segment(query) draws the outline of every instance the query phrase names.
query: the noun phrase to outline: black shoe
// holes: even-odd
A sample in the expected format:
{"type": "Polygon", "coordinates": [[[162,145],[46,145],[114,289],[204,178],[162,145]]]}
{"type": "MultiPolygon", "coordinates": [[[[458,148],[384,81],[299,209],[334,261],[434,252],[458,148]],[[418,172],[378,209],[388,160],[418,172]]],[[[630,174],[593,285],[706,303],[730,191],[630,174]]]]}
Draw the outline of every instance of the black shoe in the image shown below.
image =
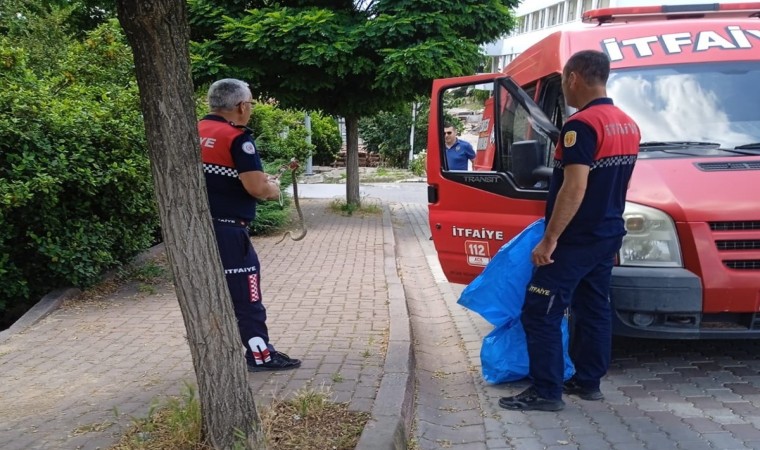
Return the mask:
{"type": "Polygon", "coordinates": [[[568,395],[574,395],[584,400],[591,401],[601,401],[604,397],[603,393],[597,388],[585,388],[579,385],[577,381],[572,378],[563,384],[563,392],[568,395]]]}
{"type": "Polygon", "coordinates": [[[284,371],[298,368],[301,364],[301,360],[291,358],[287,355],[281,352],[275,351],[270,352],[270,361],[263,364],[257,364],[247,361],[247,367],[249,372],[276,371],[284,371]]]}
{"type": "Polygon", "coordinates": [[[538,395],[533,387],[530,387],[516,396],[499,398],[499,406],[505,409],[514,410],[529,410],[552,411],[559,411],[565,408],[565,403],[561,400],[551,400],[540,397],[538,395]]]}

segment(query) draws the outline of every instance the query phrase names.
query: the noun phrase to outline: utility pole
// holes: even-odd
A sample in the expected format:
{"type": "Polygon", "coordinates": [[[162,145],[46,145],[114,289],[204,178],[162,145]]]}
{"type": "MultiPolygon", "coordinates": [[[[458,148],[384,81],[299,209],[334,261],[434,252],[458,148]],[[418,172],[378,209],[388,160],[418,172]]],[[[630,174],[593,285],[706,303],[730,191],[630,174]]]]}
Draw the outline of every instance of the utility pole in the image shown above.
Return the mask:
{"type": "Polygon", "coordinates": [[[414,139],[415,131],[416,115],[417,103],[412,101],[412,116],[410,136],[410,148],[408,162],[408,169],[411,169],[411,167],[414,155],[414,139]]]}
{"type": "MultiPolygon", "coordinates": [[[[304,124],[307,131],[306,141],[310,146],[312,143],[312,138],[311,119],[308,110],[305,114],[304,124]]],[[[310,149],[309,155],[307,159],[305,173],[306,176],[309,176],[313,175],[312,158],[312,152],[310,149]]]]}

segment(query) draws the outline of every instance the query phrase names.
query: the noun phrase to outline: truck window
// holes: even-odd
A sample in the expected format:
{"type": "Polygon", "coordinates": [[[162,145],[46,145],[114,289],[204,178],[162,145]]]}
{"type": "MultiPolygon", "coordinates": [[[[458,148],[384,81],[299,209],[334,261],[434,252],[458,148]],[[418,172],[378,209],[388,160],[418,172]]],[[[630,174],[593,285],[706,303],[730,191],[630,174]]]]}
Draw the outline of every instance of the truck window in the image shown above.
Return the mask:
{"type": "MultiPolygon", "coordinates": [[[[535,165],[548,165],[548,155],[551,155],[552,142],[546,135],[533,127],[531,113],[510,98],[502,86],[503,94],[507,98],[505,107],[501,117],[501,144],[500,149],[501,167],[519,189],[542,190],[548,189],[548,179],[534,176],[525,172],[522,165],[526,156],[526,150],[525,143],[535,141],[540,151],[537,155],[529,155],[535,159],[535,165]]],[[[532,98],[535,92],[535,86],[531,86],[524,91],[532,98]]]]}
{"type": "Polygon", "coordinates": [[[556,129],[543,112],[533,101],[535,86],[523,91],[510,79],[499,79],[492,83],[453,86],[441,90],[438,134],[439,132],[440,169],[445,177],[475,187],[514,198],[541,198],[545,197],[551,170],[547,167],[554,143],[546,130],[556,133],[556,129]],[[452,129],[456,130],[457,142],[445,133],[452,129]],[[474,152],[474,158],[470,161],[465,160],[470,147],[474,152]]]}
{"type": "MultiPolygon", "coordinates": [[[[542,84],[541,94],[538,103],[547,116],[558,129],[561,129],[565,121],[569,115],[569,111],[564,98],[561,85],[561,76],[554,76],[544,81],[542,84]]],[[[553,167],[553,158],[555,146],[553,142],[547,142],[546,153],[546,166],[553,167]]]]}

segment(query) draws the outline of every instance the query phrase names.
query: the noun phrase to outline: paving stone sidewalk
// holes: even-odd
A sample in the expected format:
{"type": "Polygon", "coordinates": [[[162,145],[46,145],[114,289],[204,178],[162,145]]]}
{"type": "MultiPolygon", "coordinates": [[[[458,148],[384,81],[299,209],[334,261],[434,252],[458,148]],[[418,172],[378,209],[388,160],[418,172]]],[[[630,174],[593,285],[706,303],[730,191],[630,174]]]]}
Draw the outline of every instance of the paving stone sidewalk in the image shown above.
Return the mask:
{"type": "MultiPolygon", "coordinates": [[[[196,384],[179,305],[170,282],[148,287],[137,283],[126,284],[114,292],[84,300],[70,300],[36,324],[1,341],[0,348],[0,450],[51,449],[104,449],[112,446],[134,417],[146,417],[152,402],[181,393],[185,383],[196,384]]],[[[253,239],[262,263],[262,288],[269,315],[270,336],[278,349],[303,360],[302,368],[290,372],[248,374],[260,405],[306,387],[330,387],[336,401],[349,402],[351,409],[370,412],[382,378],[389,330],[389,295],[386,277],[384,248],[388,239],[382,222],[389,220],[387,213],[344,217],[330,210],[328,201],[302,201],[309,230],[306,239],[297,243],[287,240],[276,246],[279,236],[253,239]]]]}

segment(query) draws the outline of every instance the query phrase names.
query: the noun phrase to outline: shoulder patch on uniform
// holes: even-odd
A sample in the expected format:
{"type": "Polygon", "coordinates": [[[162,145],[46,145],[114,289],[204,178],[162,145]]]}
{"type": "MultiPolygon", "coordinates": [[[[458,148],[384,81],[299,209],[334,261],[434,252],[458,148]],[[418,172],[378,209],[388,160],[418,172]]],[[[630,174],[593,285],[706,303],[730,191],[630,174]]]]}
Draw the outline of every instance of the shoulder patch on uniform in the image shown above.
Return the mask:
{"type": "Polygon", "coordinates": [[[253,143],[249,141],[244,143],[243,142],[242,148],[245,153],[252,155],[256,153],[256,149],[253,143]]]}
{"type": "Polygon", "coordinates": [[[577,137],[577,135],[576,131],[567,131],[564,136],[564,141],[563,141],[565,149],[566,148],[571,147],[575,145],[577,137]]]}

